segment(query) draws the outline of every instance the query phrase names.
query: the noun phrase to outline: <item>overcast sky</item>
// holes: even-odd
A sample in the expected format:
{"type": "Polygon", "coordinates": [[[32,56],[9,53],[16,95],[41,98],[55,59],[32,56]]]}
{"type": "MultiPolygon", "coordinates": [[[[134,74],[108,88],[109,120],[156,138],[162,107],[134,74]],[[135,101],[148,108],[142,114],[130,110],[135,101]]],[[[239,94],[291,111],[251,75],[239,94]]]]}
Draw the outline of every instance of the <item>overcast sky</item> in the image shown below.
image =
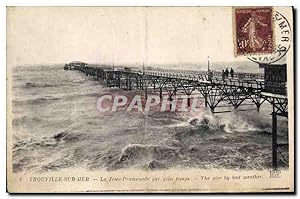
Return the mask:
{"type": "Polygon", "coordinates": [[[117,7],[113,8],[107,7],[43,7],[19,7],[17,8],[9,8],[7,14],[7,48],[9,63],[14,65],[48,63],[63,63],[78,60],[90,63],[94,62],[103,63],[115,63],[148,64],[193,63],[206,62],[209,55],[212,61],[241,61],[246,59],[234,57],[232,26],[232,11],[231,7],[223,8],[186,7],[180,8],[169,8],[117,7]]]}

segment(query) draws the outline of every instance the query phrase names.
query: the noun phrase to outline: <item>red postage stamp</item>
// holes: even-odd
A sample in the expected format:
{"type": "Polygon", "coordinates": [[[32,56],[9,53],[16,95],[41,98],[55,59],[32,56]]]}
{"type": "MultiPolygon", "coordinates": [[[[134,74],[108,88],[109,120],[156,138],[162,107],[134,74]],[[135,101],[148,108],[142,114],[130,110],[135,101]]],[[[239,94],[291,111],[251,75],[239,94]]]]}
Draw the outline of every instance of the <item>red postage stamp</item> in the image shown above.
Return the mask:
{"type": "Polygon", "coordinates": [[[253,8],[245,7],[233,8],[234,37],[234,41],[235,53],[236,56],[241,55],[251,55],[271,53],[273,52],[275,44],[274,45],[273,24],[272,11],[272,7],[257,7],[253,8]]]}

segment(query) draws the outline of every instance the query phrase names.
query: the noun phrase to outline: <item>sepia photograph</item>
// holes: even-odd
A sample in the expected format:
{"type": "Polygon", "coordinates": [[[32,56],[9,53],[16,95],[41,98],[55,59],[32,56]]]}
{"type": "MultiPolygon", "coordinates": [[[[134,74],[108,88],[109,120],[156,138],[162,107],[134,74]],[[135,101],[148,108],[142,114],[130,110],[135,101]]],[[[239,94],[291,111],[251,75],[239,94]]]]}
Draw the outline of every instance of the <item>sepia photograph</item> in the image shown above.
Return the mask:
{"type": "Polygon", "coordinates": [[[212,193],[227,192],[294,192],[294,102],[293,7],[252,6],[240,7],[80,7],[73,6],[45,7],[7,6],[6,46],[7,56],[7,187],[9,193],[43,193],[110,192],[148,193],[185,192],[189,193],[204,192],[212,193]]]}

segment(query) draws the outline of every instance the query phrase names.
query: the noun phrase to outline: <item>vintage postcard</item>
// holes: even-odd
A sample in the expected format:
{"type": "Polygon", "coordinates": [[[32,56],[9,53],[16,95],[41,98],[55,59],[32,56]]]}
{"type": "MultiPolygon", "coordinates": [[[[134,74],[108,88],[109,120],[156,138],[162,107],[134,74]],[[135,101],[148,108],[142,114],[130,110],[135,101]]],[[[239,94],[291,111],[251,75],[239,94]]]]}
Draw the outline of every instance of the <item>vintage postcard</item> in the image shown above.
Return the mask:
{"type": "Polygon", "coordinates": [[[209,193],[294,192],[294,96],[293,7],[247,7],[7,7],[7,191],[13,193],[209,193]]]}

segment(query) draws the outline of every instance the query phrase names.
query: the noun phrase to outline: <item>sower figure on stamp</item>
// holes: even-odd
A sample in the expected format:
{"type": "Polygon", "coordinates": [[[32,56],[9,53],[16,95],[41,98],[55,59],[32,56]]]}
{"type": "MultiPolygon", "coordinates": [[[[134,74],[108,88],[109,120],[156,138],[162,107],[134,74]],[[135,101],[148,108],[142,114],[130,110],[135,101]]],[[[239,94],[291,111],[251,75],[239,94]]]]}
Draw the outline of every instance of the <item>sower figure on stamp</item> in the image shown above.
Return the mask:
{"type": "Polygon", "coordinates": [[[265,18],[264,17],[257,15],[255,11],[254,10],[251,14],[251,16],[243,27],[242,30],[244,32],[249,34],[249,45],[252,50],[255,51],[262,48],[265,42],[264,40],[257,35],[257,27],[258,25],[263,26],[267,26],[269,25],[262,22],[260,21],[265,18]]]}

